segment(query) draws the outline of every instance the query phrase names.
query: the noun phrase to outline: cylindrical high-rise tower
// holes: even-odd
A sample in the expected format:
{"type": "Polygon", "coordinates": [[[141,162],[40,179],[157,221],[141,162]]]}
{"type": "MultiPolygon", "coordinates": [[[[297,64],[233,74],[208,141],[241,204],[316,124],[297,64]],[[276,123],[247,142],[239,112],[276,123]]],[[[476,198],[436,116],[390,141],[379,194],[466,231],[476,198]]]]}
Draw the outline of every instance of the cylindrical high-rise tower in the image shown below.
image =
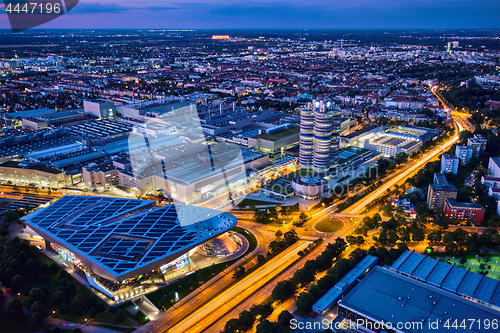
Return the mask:
{"type": "Polygon", "coordinates": [[[312,169],[313,143],[314,121],[314,116],[315,112],[312,104],[308,103],[307,107],[301,110],[300,137],[299,162],[299,167],[306,169],[312,169]]]}
{"type": "Polygon", "coordinates": [[[330,170],[331,148],[332,124],[332,113],[328,111],[323,101],[320,101],[320,105],[315,112],[314,125],[313,152],[313,171],[320,173],[326,173],[330,170]]]}
{"type": "Polygon", "coordinates": [[[340,138],[341,122],[341,110],[339,109],[332,108],[332,126],[331,145],[330,166],[330,170],[336,172],[338,168],[340,138]]]}
{"type": "Polygon", "coordinates": [[[318,173],[327,173],[332,169],[336,170],[338,167],[338,161],[341,119],[341,111],[333,108],[332,102],[316,101],[314,100],[301,110],[301,114],[299,164],[301,168],[312,170],[318,173]]]}

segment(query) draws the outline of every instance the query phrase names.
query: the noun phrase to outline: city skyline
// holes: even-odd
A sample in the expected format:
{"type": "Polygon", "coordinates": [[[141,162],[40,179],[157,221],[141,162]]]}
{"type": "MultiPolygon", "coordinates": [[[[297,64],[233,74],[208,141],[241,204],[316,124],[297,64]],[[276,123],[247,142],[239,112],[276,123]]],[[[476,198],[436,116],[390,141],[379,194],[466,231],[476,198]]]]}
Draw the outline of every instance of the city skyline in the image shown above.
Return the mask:
{"type": "MultiPolygon", "coordinates": [[[[80,13],[61,16],[35,30],[28,28],[54,16],[9,15],[14,29],[0,31],[0,241],[1,332],[158,332],[287,333],[299,330],[347,333],[385,327],[387,332],[440,332],[467,324],[467,331],[479,333],[498,332],[500,312],[500,29],[426,29],[242,29],[250,24],[310,24],[312,9],[321,24],[344,24],[330,19],[333,8],[360,13],[372,9],[373,16],[398,16],[394,23],[411,23],[410,15],[402,15],[402,8],[429,7],[434,1],[405,5],[390,1],[335,3],[285,1],[265,7],[260,1],[238,6],[248,12],[234,10],[235,0],[221,0],[219,7],[200,1],[196,11],[185,10],[171,25],[188,16],[191,28],[135,28],[151,10],[151,0],[132,5],[126,0],[118,6],[82,7],[80,13]],[[79,29],[61,28],[67,22],[110,25],[121,16],[129,27],[79,29]],[[215,27],[214,19],[229,26],[239,19],[239,28],[194,29],[194,25],[215,27]],[[228,21],[222,8],[235,13],[228,21]]],[[[155,13],[165,22],[183,6],[165,2],[155,13]]],[[[350,16],[344,18],[360,26],[374,23],[350,16]]],[[[460,12],[448,10],[449,16],[460,20],[460,12]]],[[[444,0],[440,10],[453,2],[444,0]]]]}
{"type": "MultiPolygon", "coordinates": [[[[485,0],[475,1],[464,0],[458,1],[417,1],[410,3],[388,0],[369,1],[365,0],[327,2],[315,0],[306,3],[294,0],[288,0],[276,2],[252,1],[244,4],[233,0],[210,1],[199,0],[180,3],[175,1],[164,1],[160,4],[151,0],[138,2],[110,0],[105,2],[97,0],[80,1],[72,11],[50,22],[43,24],[38,28],[94,29],[232,29],[236,28],[251,29],[295,29],[299,28],[330,29],[489,29],[500,28],[498,17],[500,6],[498,1],[485,0]]],[[[0,29],[10,29],[9,22],[6,15],[5,6],[0,9],[0,29]]]]}

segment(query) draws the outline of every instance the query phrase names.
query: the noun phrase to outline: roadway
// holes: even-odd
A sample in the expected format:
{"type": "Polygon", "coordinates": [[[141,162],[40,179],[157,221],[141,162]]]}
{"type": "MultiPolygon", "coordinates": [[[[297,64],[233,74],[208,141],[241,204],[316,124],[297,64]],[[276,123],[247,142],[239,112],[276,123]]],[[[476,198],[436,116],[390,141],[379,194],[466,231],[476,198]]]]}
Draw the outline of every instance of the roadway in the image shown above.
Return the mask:
{"type": "Polygon", "coordinates": [[[255,271],[209,301],[194,311],[195,307],[190,307],[190,314],[179,322],[172,326],[167,323],[163,325],[156,327],[155,331],[179,332],[201,332],[227,313],[274,278],[299,258],[297,252],[304,249],[310,242],[300,240],[288,248],[255,271]]]}
{"type": "MultiPolygon", "coordinates": [[[[352,233],[356,226],[343,217],[339,220],[345,225],[342,229],[335,233],[331,233],[327,239],[325,236],[325,241],[319,246],[305,256],[299,261],[289,268],[281,275],[259,291],[248,298],[217,321],[204,332],[217,333],[223,330],[225,323],[232,318],[237,318],[242,311],[250,309],[252,305],[261,303],[267,299],[272,295],[272,291],[279,281],[290,279],[296,271],[303,267],[304,263],[315,258],[323,252],[328,244],[334,242],[336,238],[340,237],[343,238],[352,233]]],[[[287,310],[292,313],[296,310],[295,297],[293,297],[278,305],[267,319],[271,321],[277,321],[278,316],[282,311],[287,310]]],[[[315,222],[315,224],[326,218],[331,218],[337,215],[333,212],[329,212],[315,222]]],[[[351,249],[343,253],[343,257],[352,251],[352,247],[351,249]]],[[[255,325],[251,331],[249,332],[255,332],[255,325]]],[[[305,292],[305,287],[300,290],[305,292]]]]}

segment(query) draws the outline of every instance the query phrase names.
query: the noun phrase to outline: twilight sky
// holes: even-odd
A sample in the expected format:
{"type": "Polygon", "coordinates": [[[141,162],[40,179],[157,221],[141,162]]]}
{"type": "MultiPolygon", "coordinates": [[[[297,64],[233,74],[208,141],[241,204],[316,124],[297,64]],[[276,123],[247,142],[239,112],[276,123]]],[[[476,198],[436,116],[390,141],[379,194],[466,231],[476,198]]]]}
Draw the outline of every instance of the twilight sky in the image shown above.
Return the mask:
{"type": "MultiPolygon", "coordinates": [[[[44,24],[40,28],[138,28],[161,29],[259,28],[337,28],[341,29],[388,28],[500,28],[500,1],[496,0],[276,0],[110,0],[80,0],[79,4],[69,13],[51,22],[44,24]]],[[[0,4],[0,29],[9,27],[4,7],[0,4]]]]}

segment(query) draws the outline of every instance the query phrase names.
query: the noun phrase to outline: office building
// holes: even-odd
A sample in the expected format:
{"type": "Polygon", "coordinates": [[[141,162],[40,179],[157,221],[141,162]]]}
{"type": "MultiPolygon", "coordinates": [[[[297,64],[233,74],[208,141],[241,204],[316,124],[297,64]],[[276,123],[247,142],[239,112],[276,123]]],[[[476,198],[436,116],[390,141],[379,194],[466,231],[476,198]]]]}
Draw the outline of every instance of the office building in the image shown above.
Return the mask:
{"type": "Polygon", "coordinates": [[[236,225],[236,218],[230,214],[210,209],[179,204],[157,207],[154,201],[105,197],[83,196],[72,196],[66,195],[47,207],[39,209],[23,218],[23,223],[45,240],[46,248],[55,251],[74,268],[78,268],[84,272],[90,285],[108,297],[118,301],[144,291],[143,283],[164,282],[193,270],[190,254],[192,250],[214,238],[223,234],[236,225]]]}
{"type": "Polygon", "coordinates": [[[371,332],[406,333],[442,332],[446,330],[445,325],[452,327],[453,323],[468,318],[473,318],[475,322],[480,320],[481,324],[469,325],[463,331],[476,333],[497,332],[498,327],[484,326],[482,322],[500,321],[500,290],[499,281],[452,265],[411,252],[405,251],[392,266],[375,267],[345,296],[338,303],[338,316],[342,319],[352,321],[357,331],[371,332]]]}
{"type": "Polygon", "coordinates": [[[500,200],[500,188],[490,188],[492,187],[488,188],[488,195],[492,196],[496,198],[496,200],[500,200]]]}
{"type": "Polygon", "coordinates": [[[84,101],[84,113],[88,115],[92,115],[98,119],[103,119],[114,118],[116,115],[116,107],[114,102],[89,101],[88,101],[84,101]]]}
{"type": "Polygon", "coordinates": [[[60,170],[43,163],[32,163],[25,161],[21,162],[15,161],[8,161],[0,164],[0,179],[4,181],[11,181],[13,185],[22,186],[27,186],[32,183],[39,187],[46,187],[59,188],[72,185],[71,177],[67,175],[65,171],[60,170]]]}
{"type": "Polygon", "coordinates": [[[458,170],[459,163],[459,159],[453,155],[443,154],[441,157],[441,173],[452,173],[457,174],[458,170]]]}
{"type": "Polygon", "coordinates": [[[457,195],[457,190],[454,185],[449,183],[446,178],[442,173],[434,174],[434,179],[433,183],[429,184],[427,198],[427,202],[429,209],[434,210],[440,211],[444,210],[444,207],[446,199],[451,198],[456,199],[457,195]]]}
{"type": "Polygon", "coordinates": [[[467,146],[471,147],[473,150],[473,155],[474,157],[478,157],[480,153],[484,151],[486,149],[487,139],[482,135],[478,134],[474,134],[473,138],[469,138],[467,142],[467,146]]]}
{"type": "Polygon", "coordinates": [[[453,198],[448,198],[445,202],[444,211],[446,220],[453,218],[459,221],[464,220],[472,220],[476,225],[482,223],[484,219],[485,210],[482,206],[477,203],[458,202],[453,198]]]}
{"type": "Polygon", "coordinates": [[[56,112],[38,116],[31,116],[22,118],[23,127],[29,128],[34,130],[38,130],[46,128],[57,127],[67,123],[74,123],[79,121],[83,121],[89,119],[94,119],[89,117],[81,111],[75,110],[73,111],[68,111],[56,112]]]}
{"type": "Polygon", "coordinates": [[[409,155],[417,151],[421,146],[430,141],[435,137],[440,134],[440,131],[431,129],[411,126],[401,126],[392,128],[380,126],[376,130],[368,132],[357,139],[357,146],[359,147],[376,151],[387,157],[393,157],[403,152],[409,155]]]}
{"type": "Polygon", "coordinates": [[[300,128],[297,126],[293,126],[289,124],[285,124],[283,125],[260,130],[260,134],[256,136],[248,138],[248,148],[252,149],[256,149],[273,157],[278,157],[284,155],[285,150],[295,147],[298,144],[300,135],[300,128]]]}
{"type": "Polygon", "coordinates": [[[151,190],[163,190],[175,200],[186,204],[197,203],[223,192],[227,192],[228,188],[246,183],[247,172],[259,170],[269,164],[269,156],[260,152],[244,149],[223,143],[204,144],[200,143],[182,143],[172,146],[155,146],[149,141],[151,147],[148,154],[144,148],[131,150],[132,171],[118,170],[119,179],[131,179],[127,177],[120,178],[121,172],[130,177],[133,173],[137,178],[135,182],[128,182],[134,187],[141,186],[140,191],[144,193],[151,190]]]}
{"type": "Polygon", "coordinates": [[[469,161],[473,154],[473,148],[466,145],[457,145],[455,151],[455,155],[460,161],[460,165],[463,165],[461,166],[467,165],[469,161]]]}
{"type": "Polygon", "coordinates": [[[488,165],[488,175],[492,176],[490,177],[500,178],[500,157],[490,157],[488,165]]]}
{"type": "Polygon", "coordinates": [[[496,177],[481,176],[481,183],[489,189],[490,188],[500,188],[500,178],[496,177]]]}
{"type": "Polygon", "coordinates": [[[312,103],[308,103],[306,107],[301,110],[300,144],[299,161],[300,167],[324,174],[330,171],[338,169],[338,161],[341,119],[341,111],[334,108],[333,104],[329,101],[313,101],[312,103]]]}

